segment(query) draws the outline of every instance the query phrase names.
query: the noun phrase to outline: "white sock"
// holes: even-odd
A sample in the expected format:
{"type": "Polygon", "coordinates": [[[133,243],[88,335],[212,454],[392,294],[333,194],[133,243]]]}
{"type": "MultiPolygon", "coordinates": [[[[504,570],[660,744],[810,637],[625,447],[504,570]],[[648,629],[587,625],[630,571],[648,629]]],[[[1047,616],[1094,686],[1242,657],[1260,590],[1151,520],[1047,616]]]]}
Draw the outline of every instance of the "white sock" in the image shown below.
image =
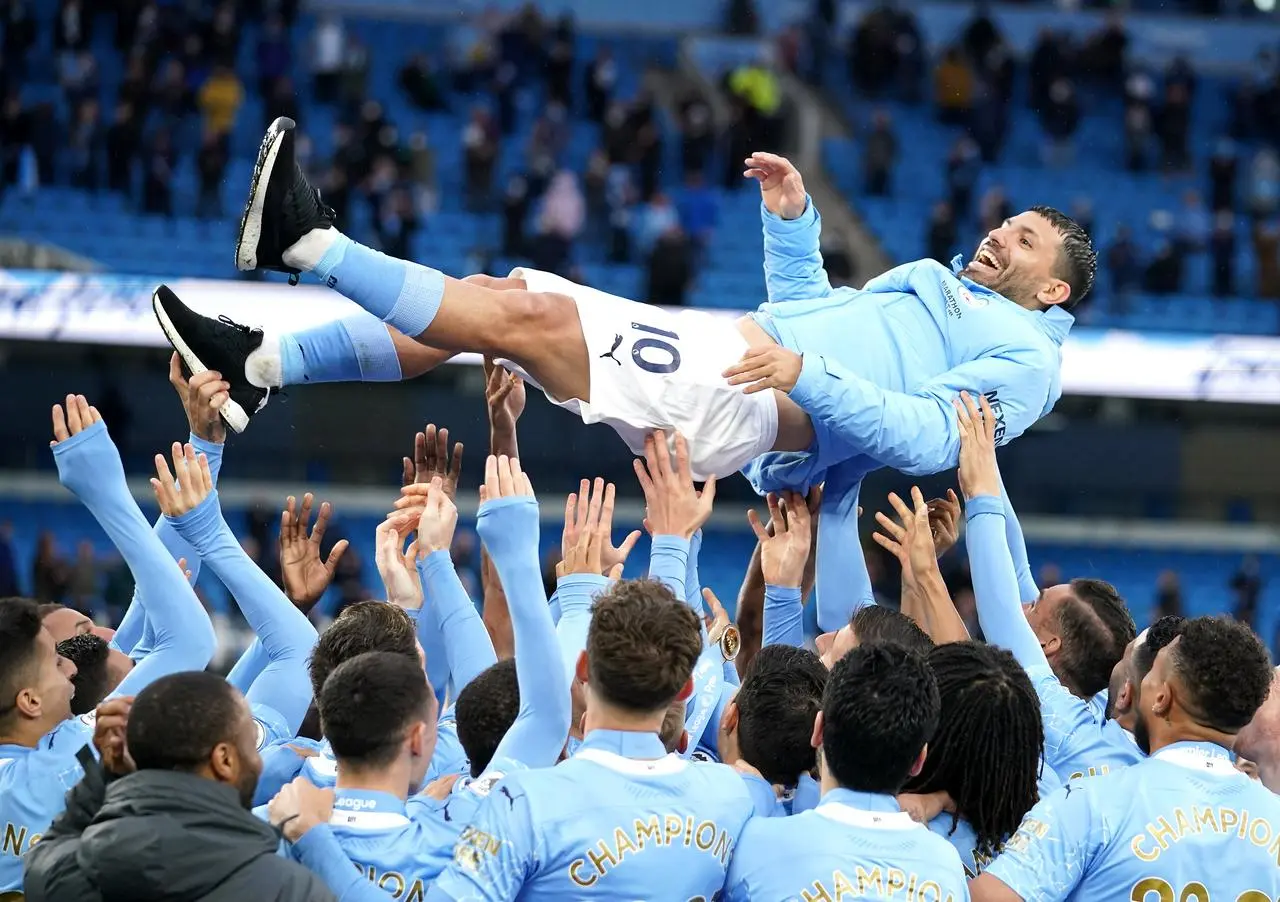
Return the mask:
{"type": "Polygon", "coordinates": [[[336,228],[328,227],[321,229],[314,229],[306,233],[296,242],[283,252],[282,256],[286,265],[304,272],[309,272],[315,268],[340,234],[336,228]]]}
{"type": "Polygon", "coordinates": [[[280,339],[272,335],[264,335],[262,344],[248,355],[245,364],[246,377],[250,383],[260,388],[280,388],[283,384],[283,365],[280,339]]]}

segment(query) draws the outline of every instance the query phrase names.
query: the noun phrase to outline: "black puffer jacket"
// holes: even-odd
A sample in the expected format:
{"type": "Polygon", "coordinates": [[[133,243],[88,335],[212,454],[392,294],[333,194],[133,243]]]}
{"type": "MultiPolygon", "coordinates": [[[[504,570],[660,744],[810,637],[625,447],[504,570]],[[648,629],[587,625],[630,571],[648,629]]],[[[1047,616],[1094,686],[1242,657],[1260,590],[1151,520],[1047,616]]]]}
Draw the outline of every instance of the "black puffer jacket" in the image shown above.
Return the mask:
{"type": "Polygon", "coordinates": [[[99,765],[90,758],[84,779],[68,794],[68,807],[26,857],[24,887],[27,902],[254,902],[332,902],[336,898],[319,879],[302,866],[277,856],[279,839],[274,830],[242,807],[234,789],[193,775],[166,771],[141,771],[108,783],[99,765]]]}

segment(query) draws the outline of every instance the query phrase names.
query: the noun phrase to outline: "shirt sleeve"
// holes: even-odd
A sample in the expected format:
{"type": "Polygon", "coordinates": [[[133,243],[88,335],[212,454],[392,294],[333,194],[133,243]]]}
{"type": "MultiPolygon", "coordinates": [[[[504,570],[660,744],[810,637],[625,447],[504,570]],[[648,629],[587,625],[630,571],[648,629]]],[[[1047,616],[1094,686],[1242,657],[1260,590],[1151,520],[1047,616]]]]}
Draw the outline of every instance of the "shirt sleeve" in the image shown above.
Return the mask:
{"type": "Polygon", "coordinates": [[[1042,800],[1027,814],[1016,833],[1007,841],[1001,854],[990,864],[985,873],[1005,884],[1026,902],[1058,902],[1071,896],[1107,839],[1105,825],[1091,801],[1091,795],[1084,787],[1065,788],[1042,800]]]}
{"type": "Polygon", "coordinates": [[[875,603],[872,584],[867,569],[859,531],[857,513],[862,474],[878,466],[859,458],[840,463],[827,471],[817,533],[816,574],[816,611],[819,628],[824,632],[835,631],[848,624],[854,612],[864,606],[875,603]]]}
{"type": "MultiPolygon", "coordinates": [[[[417,560],[417,567],[424,590],[426,602],[434,611],[442,635],[454,692],[459,693],[479,674],[497,661],[490,635],[458,575],[448,550],[439,550],[417,560]]],[[[425,609],[419,618],[427,618],[432,612],[425,609]]]]}
{"type": "Polygon", "coordinates": [[[427,902],[506,902],[516,899],[525,883],[535,874],[538,864],[536,850],[537,841],[527,794],[513,781],[507,780],[498,784],[480,803],[473,822],[462,831],[455,846],[453,859],[433,885],[427,896],[427,902]]]}
{"type": "Polygon", "coordinates": [[[832,289],[825,271],[820,250],[821,218],[810,198],[806,198],[805,212],[795,220],[784,220],[772,213],[761,202],[761,214],[764,242],[764,269],[768,301],[781,301],[820,298],[832,294],[832,289]]]}
{"type": "Polygon", "coordinates": [[[803,607],[801,601],[801,589],[797,587],[782,587],[766,584],[763,611],[763,633],[762,646],[777,645],[787,645],[799,648],[804,645],[803,620],[803,607]]]}
{"type": "Polygon", "coordinates": [[[577,661],[586,644],[595,597],[607,589],[610,581],[602,575],[574,573],[560,578],[558,582],[557,594],[559,598],[561,615],[556,626],[557,639],[567,681],[571,685],[575,676],[577,661]]]}
{"type": "Polygon", "coordinates": [[[952,402],[963,391],[986,396],[997,417],[996,442],[1003,445],[1021,434],[1044,414],[1050,399],[1054,363],[1030,348],[966,362],[931,380],[911,394],[886,390],[855,374],[829,358],[805,353],[801,373],[789,395],[801,408],[861,454],[909,475],[931,475],[956,466],[959,452],[959,431],[952,402]]]}
{"type": "Polygon", "coordinates": [[[1004,516],[1004,501],[994,496],[978,496],[968,500],[965,511],[967,527],[966,544],[979,620],[986,642],[1010,649],[1024,669],[1049,667],[1043,650],[1022,609],[1017,575],[1009,549],[1004,516]]]}

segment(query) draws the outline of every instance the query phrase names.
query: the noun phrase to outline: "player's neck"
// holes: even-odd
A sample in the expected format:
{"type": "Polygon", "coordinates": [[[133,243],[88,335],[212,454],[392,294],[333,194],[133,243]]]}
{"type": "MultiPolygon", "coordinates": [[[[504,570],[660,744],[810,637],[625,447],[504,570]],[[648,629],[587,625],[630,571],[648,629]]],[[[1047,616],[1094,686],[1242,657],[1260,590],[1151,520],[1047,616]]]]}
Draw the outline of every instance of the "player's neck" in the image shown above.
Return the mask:
{"type": "Polygon", "coordinates": [[[1225,733],[1197,723],[1185,717],[1178,717],[1169,721],[1158,719],[1149,729],[1150,754],[1154,754],[1164,748],[1179,742],[1195,742],[1216,744],[1230,751],[1234,743],[1234,735],[1225,733]]]}
{"type": "Polygon", "coordinates": [[[642,714],[623,710],[602,701],[597,696],[590,696],[588,703],[584,723],[584,738],[589,738],[591,733],[597,730],[660,734],[667,709],[642,714]]]}
{"type": "Polygon", "coordinates": [[[56,727],[61,720],[50,722],[46,718],[34,719],[23,718],[18,720],[12,720],[0,729],[0,745],[11,745],[28,748],[36,748],[42,738],[56,727]]]}
{"type": "Polygon", "coordinates": [[[409,765],[407,761],[398,761],[385,768],[377,768],[361,769],[340,761],[338,765],[335,786],[339,790],[354,790],[387,793],[403,800],[408,798],[410,782],[409,765]]]}

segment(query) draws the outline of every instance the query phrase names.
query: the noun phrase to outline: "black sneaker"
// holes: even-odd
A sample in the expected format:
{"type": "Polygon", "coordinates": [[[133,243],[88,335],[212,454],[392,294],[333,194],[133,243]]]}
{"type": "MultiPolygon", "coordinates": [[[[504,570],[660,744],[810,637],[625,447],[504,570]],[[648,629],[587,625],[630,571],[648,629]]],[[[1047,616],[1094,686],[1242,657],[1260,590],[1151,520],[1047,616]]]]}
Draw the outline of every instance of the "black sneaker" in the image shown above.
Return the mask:
{"type": "Polygon", "coordinates": [[[285,265],[282,254],[310,230],[332,226],[335,216],[334,211],[322,203],[319,190],[309,184],[295,160],[294,149],[295,121],[286,117],[279,117],[269,127],[261,145],[239,231],[236,249],[236,264],[238,269],[246,272],[261,269],[289,273],[295,281],[300,270],[285,265]]]}
{"type": "Polygon", "coordinates": [[[266,405],[270,391],[251,384],[246,375],[245,365],[249,354],[263,343],[263,331],[235,323],[225,316],[214,319],[199,314],[189,308],[166,285],[160,285],[153,294],[153,310],[166,337],[178,354],[189,376],[214,369],[230,384],[229,399],[220,412],[227,424],[237,433],[244,432],[251,417],[266,405]]]}

